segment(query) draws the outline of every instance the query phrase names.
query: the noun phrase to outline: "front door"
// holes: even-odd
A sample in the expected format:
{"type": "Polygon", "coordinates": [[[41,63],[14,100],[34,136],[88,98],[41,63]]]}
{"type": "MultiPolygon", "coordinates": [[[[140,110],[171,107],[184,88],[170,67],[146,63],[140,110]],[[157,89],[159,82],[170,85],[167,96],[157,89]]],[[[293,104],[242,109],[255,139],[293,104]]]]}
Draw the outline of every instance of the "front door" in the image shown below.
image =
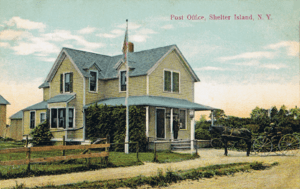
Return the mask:
{"type": "Polygon", "coordinates": [[[156,109],[156,136],[158,138],[165,138],[165,109],[156,109]]]}

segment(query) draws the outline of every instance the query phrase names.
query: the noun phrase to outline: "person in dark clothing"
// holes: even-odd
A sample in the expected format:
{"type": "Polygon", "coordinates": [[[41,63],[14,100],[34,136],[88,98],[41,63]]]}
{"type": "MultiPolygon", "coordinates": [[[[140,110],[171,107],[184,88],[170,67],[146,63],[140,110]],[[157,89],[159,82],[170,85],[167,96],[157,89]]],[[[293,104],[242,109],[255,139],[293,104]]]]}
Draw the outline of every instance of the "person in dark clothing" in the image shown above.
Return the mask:
{"type": "Polygon", "coordinates": [[[177,139],[178,137],[179,125],[179,121],[175,116],[173,119],[173,125],[174,139],[177,139]]]}

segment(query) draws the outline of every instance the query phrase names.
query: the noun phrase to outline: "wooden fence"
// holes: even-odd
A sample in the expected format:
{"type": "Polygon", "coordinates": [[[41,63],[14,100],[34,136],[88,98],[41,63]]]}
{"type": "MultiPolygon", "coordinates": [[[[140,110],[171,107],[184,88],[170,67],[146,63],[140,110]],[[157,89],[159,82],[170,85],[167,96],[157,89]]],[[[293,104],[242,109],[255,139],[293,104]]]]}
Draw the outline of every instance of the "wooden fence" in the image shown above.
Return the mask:
{"type": "Polygon", "coordinates": [[[56,146],[34,147],[29,147],[10,149],[6,149],[0,150],[0,154],[18,153],[25,152],[26,154],[26,159],[22,160],[2,161],[0,161],[0,165],[6,166],[11,165],[17,165],[28,164],[27,171],[30,171],[30,164],[33,163],[39,163],[52,162],[64,160],[89,158],[102,157],[108,157],[109,155],[108,149],[110,146],[109,142],[105,144],[101,144],[83,145],[78,145],[60,146],[56,146]],[[105,148],[106,150],[102,152],[98,153],[94,153],[82,154],[75,155],[59,156],[52,157],[38,158],[31,159],[31,153],[34,152],[50,151],[55,150],[74,150],[79,149],[86,150],[90,151],[90,149],[94,149],[96,148],[105,148]]]}

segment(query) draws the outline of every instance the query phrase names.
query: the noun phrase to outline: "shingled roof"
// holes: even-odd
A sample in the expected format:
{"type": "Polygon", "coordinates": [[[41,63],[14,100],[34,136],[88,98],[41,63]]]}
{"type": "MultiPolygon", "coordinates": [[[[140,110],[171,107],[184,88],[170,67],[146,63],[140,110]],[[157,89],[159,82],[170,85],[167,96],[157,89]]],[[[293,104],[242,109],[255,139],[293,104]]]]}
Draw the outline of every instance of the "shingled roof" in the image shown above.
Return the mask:
{"type": "Polygon", "coordinates": [[[0,104],[9,105],[11,104],[5,99],[3,99],[5,98],[0,95],[0,104]]]}
{"type": "MultiPolygon", "coordinates": [[[[58,69],[59,60],[60,60],[64,53],[69,56],[71,60],[78,68],[81,74],[85,77],[91,77],[88,68],[95,64],[96,64],[99,70],[99,79],[113,79],[118,77],[118,70],[116,67],[117,63],[123,60],[123,54],[114,56],[110,56],[89,52],[78,50],[73,49],[64,47],[57,60],[55,64],[49,74],[46,81],[39,88],[49,87],[49,83],[53,76],[51,72],[55,73],[54,69],[58,69]]],[[[136,52],[131,52],[128,54],[129,60],[129,65],[131,69],[130,76],[136,76],[147,75],[150,69],[163,57],[169,52],[176,49],[186,64],[186,66],[189,70],[193,76],[195,81],[199,81],[199,79],[190,66],[176,45],[168,45],[170,46],[161,47],[142,51],[136,52]]]]}

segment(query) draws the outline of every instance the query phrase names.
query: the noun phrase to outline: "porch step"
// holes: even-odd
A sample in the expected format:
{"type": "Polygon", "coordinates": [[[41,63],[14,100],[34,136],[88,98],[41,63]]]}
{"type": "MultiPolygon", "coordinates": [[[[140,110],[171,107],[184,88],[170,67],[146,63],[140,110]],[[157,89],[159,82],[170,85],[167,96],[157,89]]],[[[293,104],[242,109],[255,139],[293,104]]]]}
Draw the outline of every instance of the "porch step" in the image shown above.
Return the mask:
{"type": "Polygon", "coordinates": [[[81,141],[81,145],[91,145],[91,141],[90,140],[86,140],[82,142],[81,141]]]}
{"type": "Polygon", "coordinates": [[[173,141],[171,144],[171,149],[174,150],[182,150],[191,149],[190,142],[191,141],[173,141]]]}

